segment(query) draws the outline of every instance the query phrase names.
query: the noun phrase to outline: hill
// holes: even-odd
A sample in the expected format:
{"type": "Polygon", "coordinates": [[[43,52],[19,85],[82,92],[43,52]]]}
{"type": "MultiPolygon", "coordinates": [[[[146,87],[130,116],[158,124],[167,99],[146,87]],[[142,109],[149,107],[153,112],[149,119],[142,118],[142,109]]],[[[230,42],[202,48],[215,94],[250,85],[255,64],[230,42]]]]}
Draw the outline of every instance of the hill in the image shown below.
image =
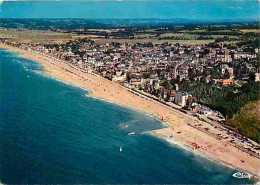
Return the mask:
{"type": "Polygon", "coordinates": [[[260,101],[256,102],[252,102],[242,108],[241,112],[234,117],[234,118],[229,121],[228,122],[227,124],[238,129],[238,132],[242,134],[251,138],[257,142],[260,143],[260,101]]]}

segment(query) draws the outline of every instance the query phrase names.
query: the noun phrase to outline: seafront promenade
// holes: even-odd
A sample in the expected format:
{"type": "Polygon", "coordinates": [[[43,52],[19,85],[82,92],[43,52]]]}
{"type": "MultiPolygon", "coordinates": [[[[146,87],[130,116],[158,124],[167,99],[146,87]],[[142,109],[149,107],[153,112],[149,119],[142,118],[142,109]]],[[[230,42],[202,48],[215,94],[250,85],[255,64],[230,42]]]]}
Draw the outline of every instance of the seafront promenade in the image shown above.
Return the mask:
{"type": "Polygon", "coordinates": [[[105,99],[131,107],[148,112],[160,118],[163,117],[170,126],[170,128],[162,129],[155,132],[164,136],[169,137],[173,134],[173,139],[182,143],[187,146],[193,148],[195,143],[199,146],[198,150],[213,158],[233,167],[247,171],[253,174],[258,175],[260,164],[259,158],[236,147],[229,144],[232,137],[228,139],[223,139],[228,136],[227,134],[227,130],[223,128],[220,129],[207,123],[201,121],[194,117],[183,113],[176,109],[157,101],[151,97],[146,96],[137,91],[131,89],[120,85],[103,78],[95,74],[90,74],[86,71],[76,67],[69,63],[41,53],[33,51],[28,51],[0,44],[0,47],[13,51],[23,53],[19,56],[41,63],[47,73],[67,82],[72,83],[81,87],[86,88],[92,91],[93,96],[105,99]],[[212,134],[216,135],[221,133],[222,140],[217,137],[214,137],[212,134]],[[241,158],[245,162],[241,163],[241,158]],[[201,124],[203,126],[197,126],[201,124]]]}

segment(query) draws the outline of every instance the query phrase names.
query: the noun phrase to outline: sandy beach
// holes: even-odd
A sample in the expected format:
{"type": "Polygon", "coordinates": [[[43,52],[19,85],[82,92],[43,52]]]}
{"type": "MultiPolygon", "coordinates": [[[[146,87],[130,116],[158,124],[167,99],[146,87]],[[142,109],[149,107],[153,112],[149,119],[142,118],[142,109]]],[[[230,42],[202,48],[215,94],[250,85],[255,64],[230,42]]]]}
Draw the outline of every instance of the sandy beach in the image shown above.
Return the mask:
{"type": "MultiPolygon", "coordinates": [[[[67,64],[33,52],[29,52],[13,47],[1,44],[0,47],[8,50],[21,53],[20,57],[26,58],[37,62],[43,65],[45,72],[57,78],[69,83],[91,90],[92,92],[91,96],[122,104],[130,107],[150,113],[160,118],[163,117],[171,127],[152,131],[152,132],[161,136],[178,142],[193,150],[196,143],[199,147],[197,150],[216,160],[240,170],[246,171],[259,177],[260,172],[260,159],[256,158],[229,144],[227,140],[220,140],[207,133],[193,127],[189,125],[199,123],[198,119],[171,109],[159,103],[132,93],[125,88],[115,83],[98,76],[82,72],[72,67],[67,64]],[[241,162],[242,159],[245,162],[241,162]]],[[[212,127],[208,126],[213,133],[219,132],[212,127]]]]}

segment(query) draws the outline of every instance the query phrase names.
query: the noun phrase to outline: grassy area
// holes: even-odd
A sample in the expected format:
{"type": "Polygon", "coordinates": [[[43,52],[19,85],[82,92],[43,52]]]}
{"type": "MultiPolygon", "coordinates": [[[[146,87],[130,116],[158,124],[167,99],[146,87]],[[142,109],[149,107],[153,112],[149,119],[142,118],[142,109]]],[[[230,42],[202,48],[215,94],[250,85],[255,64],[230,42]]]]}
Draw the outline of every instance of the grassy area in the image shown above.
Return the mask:
{"type": "MultiPolygon", "coordinates": [[[[0,38],[2,37],[6,37],[11,41],[30,43],[65,43],[69,41],[69,40],[81,38],[89,38],[95,40],[98,44],[102,44],[114,42],[120,42],[118,43],[126,42],[130,44],[151,42],[154,44],[161,44],[165,42],[173,43],[190,44],[206,44],[212,42],[214,42],[214,40],[196,40],[195,37],[197,35],[185,34],[184,35],[184,36],[191,40],[162,40],[145,38],[135,39],[120,39],[98,38],[94,38],[97,36],[93,35],[81,35],[65,33],[60,33],[48,31],[27,30],[25,31],[13,31],[7,30],[9,31],[0,30],[0,38]]],[[[140,35],[137,35],[143,37],[152,36],[151,34],[144,34],[140,35]]],[[[183,34],[175,34],[177,35],[181,35],[183,34]]],[[[173,34],[169,34],[167,35],[171,35],[173,34]]]]}
{"type": "MultiPolygon", "coordinates": [[[[188,31],[187,29],[186,32],[206,32],[208,30],[204,29],[196,29],[189,31],[191,30],[188,31]]],[[[185,32],[185,31],[184,30],[184,32],[185,32]]]]}
{"type": "Polygon", "coordinates": [[[237,128],[240,133],[251,138],[256,141],[260,144],[260,101],[252,103],[250,103],[241,110],[240,114],[237,115],[227,123],[229,125],[233,127],[237,128]]]}
{"type": "Polygon", "coordinates": [[[167,37],[177,36],[177,37],[185,35],[181,33],[163,33],[165,34],[161,34],[160,36],[167,37]]]}
{"type": "Polygon", "coordinates": [[[166,42],[171,43],[192,44],[207,44],[211,42],[214,42],[214,40],[167,40],[149,39],[92,39],[98,44],[102,44],[114,42],[124,43],[125,42],[130,44],[141,43],[146,43],[150,42],[154,44],[161,44],[166,42]]]}
{"type": "Polygon", "coordinates": [[[239,31],[242,31],[240,32],[247,33],[260,33],[260,30],[258,29],[243,29],[239,31]]]}
{"type": "MultiPolygon", "coordinates": [[[[193,34],[192,31],[187,31],[180,33],[165,33],[160,35],[159,38],[148,38],[156,36],[156,34],[148,33],[143,33],[135,35],[135,39],[127,39],[105,38],[105,36],[101,36],[93,34],[85,35],[79,35],[75,33],[63,33],[47,31],[27,30],[22,31],[0,30],[0,38],[5,37],[12,41],[30,43],[30,42],[35,43],[65,43],[73,39],[85,38],[89,38],[95,40],[98,44],[102,44],[114,42],[120,42],[118,43],[126,42],[130,44],[141,43],[146,43],[150,42],[154,44],[161,44],[165,42],[171,43],[190,44],[207,44],[215,41],[213,39],[222,38],[226,35],[209,35],[203,36],[208,39],[201,39],[201,35],[197,34],[193,34]],[[165,39],[161,38],[165,37],[165,39]]],[[[235,38],[236,36],[229,35],[228,38],[235,38]]],[[[195,30],[203,32],[206,30],[195,30]]]]}
{"type": "MultiPolygon", "coordinates": [[[[206,31],[205,29],[203,30],[184,30],[180,31],[177,33],[165,33],[160,35],[160,37],[182,37],[184,39],[193,40],[197,40],[197,39],[202,37],[206,37],[214,39],[222,38],[227,37],[231,39],[239,39],[240,37],[236,35],[231,35],[226,33],[230,33],[233,31],[229,30],[218,30],[211,32],[213,31],[206,31]],[[206,33],[208,34],[205,34],[206,33]]],[[[208,40],[206,39],[201,39],[204,40],[208,40]]]]}
{"type": "Polygon", "coordinates": [[[156,35],[154,34],[150,34],[144,33],[146,34],[138,34],[133,37],[138,38],[148,38],[156,35]]]}
{"type": "MultiPolygon", "coordinates": [[[[192,45],[207,44],[215,41],[215,39],[224,40],[221,42],[233,43],[238,42],[240,37],[239,35],[233,35],[228,34],[233,30],[217,30],[213,32],[209,31],[205,29],[197,29],[193,30],[183,30],[176,33],[170,33],[172,32],[164,33],[157,35],[155,30],[148,30],[136,34],[133,39],[116,38],[115,36],[108,36],[108,39],[104,36],[93,34],[85,34],[78,35],[78,33],[70,32],[72,33],[63,33],[47,31],[27,30],[22,31],[0,30],[0,38],[2,37],[7,38],[11,41],[30,43],[39,43],[43,44],[48,43],[65,43],[73,39],[86,38],[92,39],[99,44],[103,44],[107,43],[116,42],[122,43],[125,42],[130,44],[141,43],[146,43],[150,42],[154,44],[161,44],[166,42],[174,44],[177,43],[188,45],[188,44],[192,45]],[[227,39],[223,38],[227,36],[227,39]]],[[[239,33],[251,33],[255,32],[260,33],[260,31],[255,29],[241,29],[239,33]]],[[[92,29],[92,31],[109,31],[106,29],[92,29]]]]}
{"type": "Polygon", "coordinates": [[[76,36],[76,35],[64,33],[60,33],[47,31],[33,31],[29,30],[23,31],[13,31],[7,30],[9,31],[0,30],[0,37],[6,37],[11,41],[21,42],[30,43],[30,42],[37,43],[63,43],[67,42],[72,39],[78,36],[76,36]]]}

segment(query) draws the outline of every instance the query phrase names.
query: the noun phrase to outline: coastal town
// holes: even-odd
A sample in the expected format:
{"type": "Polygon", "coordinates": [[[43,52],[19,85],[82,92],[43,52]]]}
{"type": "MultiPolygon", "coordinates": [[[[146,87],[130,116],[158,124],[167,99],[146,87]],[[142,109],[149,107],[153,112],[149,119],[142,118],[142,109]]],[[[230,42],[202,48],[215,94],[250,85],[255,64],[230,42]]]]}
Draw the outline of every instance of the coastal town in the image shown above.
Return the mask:
{"type": "Polygon", "coordinates": [[[233,1],[217,0],[208,1],[202,0],[189,1],[183,0],[75,0],[0,0],[0,129],[1,133],[0,146],[0,185],[15,184],[223,184],[243,184],[260,185],[260,16],[260,0],[237,0],[233,1]]]}
{"type": "MultiPolygon", "coordinates": [[[[46,44],[34,43],[18,43],[14,41],[9,41],[8,38],[0,38],[2,44],[20,49],[27,52],[45,57],[50,58],[52,65],[59,66],[61,62],[70,68],[62,66],[61,68],[66,71],[79,76],[85,81],[91,81],[83,75],[90,74],[94,76],[102,77],[107,80],[124,88],[129,92],[147,100],[153,101],[181,115],[195,120],[185,124],[186,126],[196,130],[198,134],[203,133],[221,142],[220,145],[228,145],[235,148],[249,156],[259,161],[260,157],[260,148],[259,144],[246,136],[238,132],[237,129],[226,124],[227,114],[218,110],[202,101],[195,94],[185,91],[185,83],[193,84],[200,83],[209,84],[215,88],[221,90],[227,88],[237,86],[232,89],[233,93],[239,93],[238,89],[245,84],[255,83],[259,83],[260,79],[260,67],[257,63],[259,55],[259,47],[248,46],[248,44],[234,44],[222,42],[205,44],[197,44],[193,45],[177,43],[173,44],[165,42],[161,44],[145,43],[139,43],[131,44],[124,42],[119,43],[115,42],[99,44],[88,38],[77,39],[64,43],[55,44],[51,43],[46,44]]],[[[154,131],[155,134],[159,134],[169,138],[177,139],[186,130],[181,129],[173,132],[171,127],[166,129],[154,131]]],[[[215,151],[214,146],[195,142],[187,141],[188,145],[205,153],[209,150],[215,151]]],[[[167,116],[161,116],[161,122],[170,122],[167,116]]],[[[248,161],[241,157],[239,167],[248,161]]],[[[105,86],[102,91],[107,91],[105,86]]]]}
{"type": "MultiPolygon", "coordinates": [[[[0,40],[6,44],[11,45],[27,50],[35,51],[67,62],[78,68],[87,72],[96,74],[156,100],[191,114],[204,117],[208,119],[222,123],[225,119],[225,115],[205,105],[197,97],[190,93],[185,91],[183,87],[184,82],[188,82],[192,83],[201,82],[208,84],[220,89],[230,86],[240,87],[249,82],[260,82],[260,67],[257,61],[259,60],[259,47],[254,48],[243,45],[239,46],[223,42],[217,43],[191,45],[183,44],[171,44],[166,42],[162,44],[144,43],[133,44],[112,42],[113,43],[97,44],[92,40],[88,39],[80,39],[72,40],[64,44],[53,44],[22,43],[10,42],[5,37],[0,40]]],[[[234,88],[234,92],[240,92],[234,88]]]]}

